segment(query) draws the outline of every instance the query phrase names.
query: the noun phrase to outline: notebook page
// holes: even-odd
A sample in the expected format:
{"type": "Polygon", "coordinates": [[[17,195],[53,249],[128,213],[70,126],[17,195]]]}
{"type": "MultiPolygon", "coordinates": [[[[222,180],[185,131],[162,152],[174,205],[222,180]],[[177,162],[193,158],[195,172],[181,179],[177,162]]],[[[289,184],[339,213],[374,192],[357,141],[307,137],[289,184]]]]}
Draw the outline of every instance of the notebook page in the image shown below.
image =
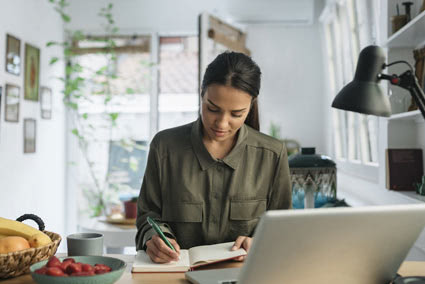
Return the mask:
{"type": "Polygon", "coordinates": [[[162,264],[154,263],[146,253],[144,250],[139,250],[136,255],[132,267],[132,272],[169,272],[184,271],[188,271],[190,268],[189,255],[188,250],[180,250],[180,260],[162,264]]]}
{"type": "Polygon", "coordinates": [[[193,247],[189,249],[190,261],[190,266],[195,266],[203,262],[215,262],[215,261],[228,259],[247,254],[243,248],[231,252],[232,245],[233,247],[234,242],[228,242],[226,243],[222,243],[214,245],[210,245],[193,247]]]}

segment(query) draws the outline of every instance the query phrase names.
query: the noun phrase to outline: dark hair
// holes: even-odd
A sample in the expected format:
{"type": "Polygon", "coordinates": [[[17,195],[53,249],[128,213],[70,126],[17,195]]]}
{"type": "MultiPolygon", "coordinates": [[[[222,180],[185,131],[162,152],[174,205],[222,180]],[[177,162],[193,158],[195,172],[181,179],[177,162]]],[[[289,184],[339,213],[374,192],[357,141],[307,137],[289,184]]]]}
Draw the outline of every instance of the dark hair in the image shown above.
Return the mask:
{"type": "Polygon", "coordinates": [[[203,97],[209,85],[216,84],[230,86],[243,91],[251,95],[252,99],[251,107],[247,117],[244,123],[259,131],[259,119],[257,97],[259,93],[261,82],[261,72],[259,66],[248,56],[242,53],[226,51],[217,56],[207,67],[203,78],[201,89],[201,97],[203,97]]]}

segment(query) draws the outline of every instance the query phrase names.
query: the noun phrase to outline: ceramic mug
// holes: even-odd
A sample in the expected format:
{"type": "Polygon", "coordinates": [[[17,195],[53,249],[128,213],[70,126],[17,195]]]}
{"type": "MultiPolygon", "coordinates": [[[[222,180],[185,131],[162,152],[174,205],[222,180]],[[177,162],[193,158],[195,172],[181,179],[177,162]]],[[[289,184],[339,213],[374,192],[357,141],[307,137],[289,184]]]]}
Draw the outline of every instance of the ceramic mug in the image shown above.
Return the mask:
{"type": "Polygon", "coordinates": [[[67,236],[68,256],[80,256],[99,255],[103,255],[103,241],[104,237],[103,234],[97,233],[78,233],[72,234],[67,236]]]}

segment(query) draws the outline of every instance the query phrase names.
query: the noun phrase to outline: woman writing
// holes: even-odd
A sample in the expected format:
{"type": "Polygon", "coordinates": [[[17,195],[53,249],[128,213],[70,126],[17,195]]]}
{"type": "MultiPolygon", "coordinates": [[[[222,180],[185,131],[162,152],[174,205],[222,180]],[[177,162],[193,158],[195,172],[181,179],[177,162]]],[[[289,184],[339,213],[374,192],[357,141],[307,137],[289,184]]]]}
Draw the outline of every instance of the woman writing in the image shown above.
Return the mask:
{"type": "Polygon", "coordinates": [[[261,72],[256,63],[249,57],[241,53],[226,52],[219,55],[206,69],[201,88],[201,114],[198,120],[189,124],[159,132],[151,142],[147,165],[139,198],[138,207],[136,244],[138,250],[145,249],[153,262],[164,263],[178,259],[180,248],[234,241],[234,249],[243,248],[249,252],[255,227],[262,213],[272,209],[286,209],[291,207],[291,191],[286,149],[282,142],[259,132],[258,110],[257,97],[259,93],[261,72]],[[146,221],[148,215],[158,223],[176,251],[169,248],[159,237],[146,221]]]}

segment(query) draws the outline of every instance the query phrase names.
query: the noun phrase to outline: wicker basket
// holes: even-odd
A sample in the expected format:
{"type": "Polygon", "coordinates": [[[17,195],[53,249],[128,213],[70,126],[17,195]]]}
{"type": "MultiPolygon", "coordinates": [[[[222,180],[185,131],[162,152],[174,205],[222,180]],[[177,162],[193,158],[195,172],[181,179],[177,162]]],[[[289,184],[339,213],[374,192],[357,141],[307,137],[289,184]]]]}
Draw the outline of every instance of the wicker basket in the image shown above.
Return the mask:
{"type": "Polygon", "coordinates": [[[58,247],[61,241],[61,236],[58,234],[52,232],[44,231],[52,240],[52,243],[38,248],[32,248],[20,251],[4,254],[0,254],[0,279],[15,277],[24,274],[29,273],[29,267],[33,264],[40,261],[47,259],[55,254],[58,247]]]}

